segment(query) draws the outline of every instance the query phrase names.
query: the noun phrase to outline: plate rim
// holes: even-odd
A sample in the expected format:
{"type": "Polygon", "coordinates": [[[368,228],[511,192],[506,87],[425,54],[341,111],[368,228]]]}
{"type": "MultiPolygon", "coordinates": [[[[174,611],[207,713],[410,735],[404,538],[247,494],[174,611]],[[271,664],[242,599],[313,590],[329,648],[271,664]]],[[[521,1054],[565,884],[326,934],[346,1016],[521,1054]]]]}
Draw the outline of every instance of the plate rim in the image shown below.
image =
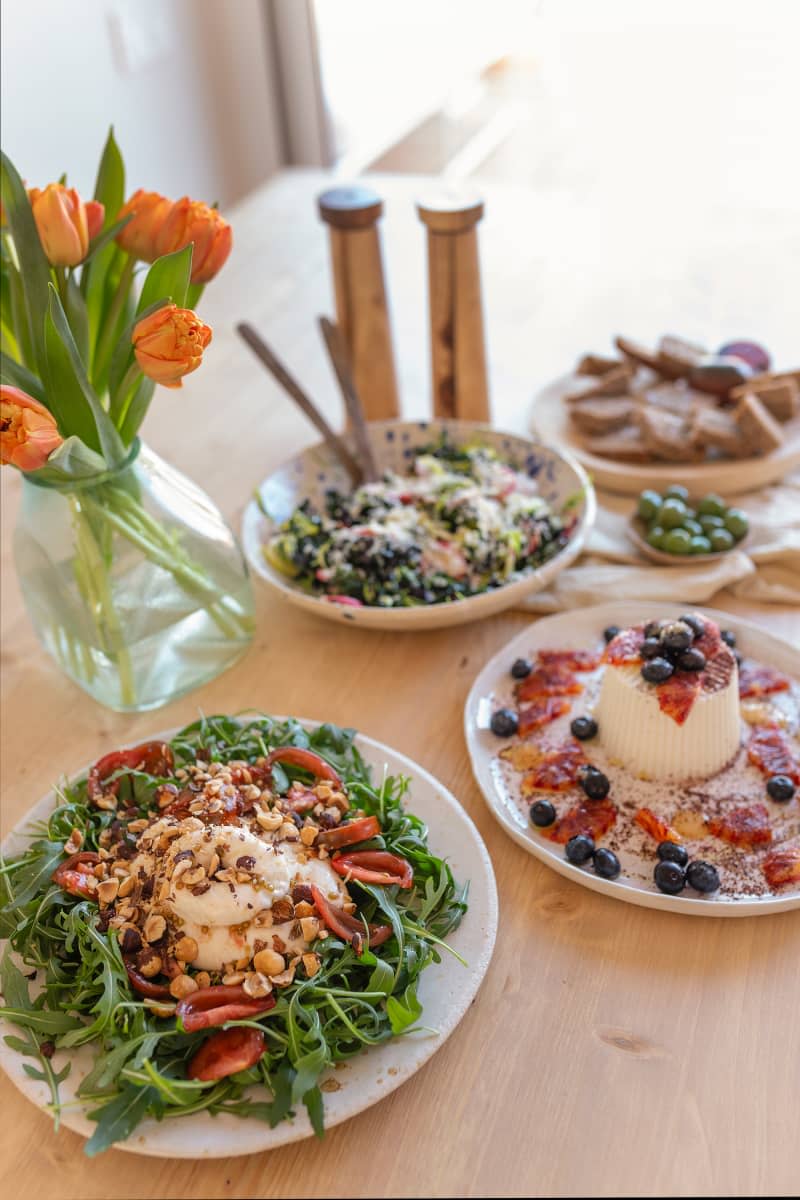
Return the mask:
{"type": "Polygon", "coordinates": [[[268,481],[295,461],[325,449],[324,440],[313,443],[282,462],[258,483],[242,514],[240,535],[246,561],[253,574],[293,604],[325,619],[343,621],[366,628],[385,629],[398,632],[446,627],[472,621],[515,606],[525,596],[548,585],[561,571],[569,567],[583,551],[597,518],[597,497],[590,474],[570,449],[534,436],[530,432],[507,430],[485,422],[433,417],[425,420],[404,418],[369,422],[367,428],[377,434],[387,428],[460,427],[477,434],[482,432],[523,442],[533,449],[544,450],[562,460],[576,475],[585,494],[585,510],[580,526],[568,544],[553,558],[520,578],[493,590],[446,604],[397,609],[383,609],[378,606],[351,607],[336,604],[300,589],[265,562],[260,551],[262,544],[258,532],[259,522],[265,518],[256,498],[268,481]]]}
{"type": "MultiPolygon", "coordinates": [[[[640,619],[642,607],[650,603],[660,604],[668,615],[673,609],[676,615],[687,609],[687,604],[629,601],[625,600],[567,610],[540,618],[514,636],[486,662],[474,680],[464,706],[463,726],[473,775],[490,812],[503,830],[525,850],[555,872],[588,889],[624,903],[688,916],[730,918],[779,914],[800,908],[800,891],[791,896],[771,896],[763,899],[715,900],[645,891],[618,880],[604,880],[571,864],[533,836],[529,829],[517,826],[506,813],[504,804],[498,803],[494,785],[483,763],[475,715],[479,698],[486,690],[485,679],[497,677],[497,663],[515,656],[525,645],[533,630],[545,622],[564,620],[578,616],[596,616],[599,628],[611,618],[625,618],[627,610],[638,610],[630,616],[640,619]]],[[[787,647],[800,666],[800,654],[788,643],[744,618],[705,606],[697,608],[715,620],[721,620],[736,633],[753,633],[773,644],[776,652],[785,653],[787,647]]]]}
{"type": "MultiPolygon", "coordinates": [[[[415,1047],[422,1047],[411,1066],[392,1075],[384,1072],[382,1095],[363,1103],[358,1100],[324,1122],[326,1132],[372,1108],[413,1077],[442,1047],[464,1018],[475,1000],[492,959],[496,943],[499,917],[497,884],[492,861],[484,841],[473,819],[456,797],[437,777],[410,756],[358,730],[354,741],[367,745],[377,756],[388,752],[404,770],[408,769],[430,788],[431,804],[442,805],[458,818],[481,867],[479,878],[485,890],[482,910],[485,927],[480,935],[480,954],[468,964],[468,973],[456,1004],[448,1009],[447,1020],[428,1041],[408,1042],[415,1047]]],[[[262,1123],[241,1121],[242,1128],[262,1131],[266,1140],[279,1129],[284,1136],[261,1145],[205,1147],[198,1150],[185,1146],[147,1145],[148,1134],[168,1126],[149,1117],[134,1132],[138,1145],[129,1140],[112,1144],[112,1149],[147,1157],[193,1159],[200,1161],[269,1152],[315,1135],[305,1111],[298,1108],[296,1117],[271,1129],[262,1123]]],[[[0,1068],[19,1092],[41,1112],[46,1113],[46,1108],[31,1093],[36,1084],[21,1072],[9,1069],[9,1065],[23,1058],[0,1038],[0,1068]]],[[[51,808],[56,800],[55,784],[7,832],[0,846],[2,854],[13,853],[11,843],[25,837],[35,810],[51,808]]],[[[95,1128],[80,1109],[61,1111],[60,1125],[87,1139],[95,1128]]],[[[152,733],[152,738],[169,741],[184,725],[152,733]]],[[[326,722],[310,718],[292,717],[305,728],[316,728],[326,722]]],[[[375,1055],[387,1047],[400,1045],[404,1039],[394,1038],[370,1050],[375,1055]]],[[[69,772],[68,779],[85,772],[90,763],[69,772]]],[[[283,714],[262,714],[279,721],[289,719],[283,714]]],[[[469,879],[471,896],[477,878],[473,875],[469,879]]],[[[178,1129],[186,1134],[188,1126],[178,1122],[178,1129]]],[[[220,1133],[223,1140],[227,1135],[225,1126],[221,1125],[220,1133]]],[[[458,965],[450,955],[441,960],[458,965]]],[[[202,1113],[197,1115],[213,1121],[218,1119],[202,1113]]],[[[250,709],[234,715],[245,718],[250,709]]],[[[369,1050],[357,1056],[360,1060],[369,1050]]]]}
{"type": "Polygon", "coordinates": [[[677,473],[688,487],[712,473],[714,481],[708,490],[720,491],[724,496],[740,495],[775,484],[800,466],[800,431],[787,447],[781,447],[772,455],[739,459],[682,463],[630,463],[593,454],[584,448],[575,437],[562,430],[555,414],[569,382],[576,378],[575,372],[564,372],[537,389],[530,402],[526,426],[535,436],[539,436],[539,415],[543,406],[545,410],[545,430],[550,442],[559,442],[582,465],[599,487],[619,495],[637,495],[644,487],[666,485],[674,481],[677,473]],[[740,482],[736,479],[749,469],[753,475],[752,479],[740,482]],[[632,479],[642,477],[645,481],[642,487],[632,479]]]}

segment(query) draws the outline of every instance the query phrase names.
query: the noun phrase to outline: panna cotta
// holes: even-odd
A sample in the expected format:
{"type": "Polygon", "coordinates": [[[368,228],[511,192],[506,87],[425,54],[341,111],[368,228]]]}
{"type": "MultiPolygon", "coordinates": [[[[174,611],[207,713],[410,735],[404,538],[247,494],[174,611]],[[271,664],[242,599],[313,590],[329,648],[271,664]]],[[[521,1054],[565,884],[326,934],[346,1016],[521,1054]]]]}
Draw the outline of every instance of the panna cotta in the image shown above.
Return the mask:
{"type": "Polygon", "coordinates": [[[735,657],[722,639],[717,624],[697,613],[689,626],[684,622],[652,622],[621,631],[609,644],[596,711],[603,745],[611,759],[645,780],[687,780],[707,778],[724,768],[738,752],[741,738],[738,673],[735,657]]]}

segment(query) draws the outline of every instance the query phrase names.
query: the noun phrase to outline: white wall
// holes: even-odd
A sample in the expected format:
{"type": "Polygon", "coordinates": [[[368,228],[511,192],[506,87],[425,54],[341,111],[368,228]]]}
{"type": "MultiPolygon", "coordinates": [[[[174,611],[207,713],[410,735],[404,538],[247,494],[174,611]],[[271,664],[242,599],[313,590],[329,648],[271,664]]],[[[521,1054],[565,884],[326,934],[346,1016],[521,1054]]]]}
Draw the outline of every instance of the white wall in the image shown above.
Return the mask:
{"type": "Polygon", "coordinates": [[[2,143],[28,183],[42,185],[68,170],[70,182],[90,195],[100,150],[111,122],[126,160],[129,193],[137,186],[227,205],[258,184],[280,165],[282,156],[268,28],[263,9],[267,0],[2,0],[2,143]]]}

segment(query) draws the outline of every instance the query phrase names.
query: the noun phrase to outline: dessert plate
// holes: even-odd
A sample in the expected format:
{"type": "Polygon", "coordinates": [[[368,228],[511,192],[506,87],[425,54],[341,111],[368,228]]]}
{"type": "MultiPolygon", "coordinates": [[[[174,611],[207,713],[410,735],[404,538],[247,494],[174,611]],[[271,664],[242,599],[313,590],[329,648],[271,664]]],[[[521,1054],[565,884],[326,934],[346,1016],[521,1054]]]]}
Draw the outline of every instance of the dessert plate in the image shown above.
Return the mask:
{"type": "Polygon", "coordinates": [[[534,435],[544,441],[564,447],[590,474],[595,486],[617,493],[636,495],[646,487],[658,490],[678,481],[688,487],[691,492],[714,492],[726,496],[759,489],[775,482],[800,465],[800,418],[796,418],[782,427],[785,434],[785,442],[772,454],[755,458],[684,463],[659,463],[647,464],[623,462],[593,454],[585,449],[569,418],[567,407],[562,398],[580,377],[568,373],[551,382],[534,397],[530,414],[530,427],[534,435]]]}
{"type": "Polygon", "coordinates": [[[379,468],[404,472],[413,453],[445,432],[455,444],[476,440],[513,459],[538,481],[539,492],[556,513],[570,500],[581,496],[574,509],[578,521],[568,544],[546,563],[495,589],[453,602],[389,609],[378,606],[352,607],[309,592],[270,565],[262,552],[266,540],[306,497],[324,509],[324,496],[327,489],[352,490],[343,468],[325,442],[312,446],[277,469],[257,487],[261,505],[252,499],[244,512],[241,539],[251,570],[291,603],[330,620],[397,632],[422,630],[457,625],[514,607],[523,597],[543,589],[579,556],[596,517],[596,501],[592,485],[583,469],[568,453],[522,436],[507,434],[476,422],[434,420],[369,422],[368,429],[379,468]]]}
{"type": "MultiPolygon", "coordinates": [[[[505,780],[497,755],[505,743],[490,732],[489,721],[493,709],[511,698],[510,664],[541,649],[596,649],[605,627],[613,623],[623,628],[650,616],[678,618],[687,607],[659,603],[655,612],[652,604],[621,601],[542,618],[514,638],[487,663],[474,682],[465,706],[465,733],[473,770],[490,811],[506,832],[527,851],[554,870],[587,888],[637,905],[693,915],[731,917],[772,914],[800,907],[800,887],[784,888],[780,893],[756,896],[704,897],[688,891],[672,897],[657,890],[652,880],[655,856],[646,859],[625,851],[622,857],[623,873],[615,880],[604,880],[588,869],[572,865],[564,858],[564,848],[541,835],[521,811],[505,780]]],[[[732,615],[705,608],[701,611],[735,634],[738,648],[747,656],[800,680],[800,652],[781,640],[732,615]]]]}
{"type": "MultiPolygon", "coordinates": [[[[378,779],[385,771],[410,778],[409,807],[428,825],[432,845],[446,856],[457,879],[470,881],[467,912],[460,926],[448,938],[448,942],[465,961],[466,966],[446,952],[421,975],[419,991],[426,1031],[412,1032],[365,1051],[330,1073],[321,1085],[325,1096],[325,1123],[328,1130],[381,1100],[416,1073],[444,1043],[466,1013],[488,968],[495,942],[498,914],[496,885],[489,855],[475,826],[453,795],[437,780],[408,757],[361,734],[355,742],[378,779]]],[[[173,1120],[143,1122],[128,1140],[115,1144],[116,1149],[158,1157],[202,1159],[258,1153],[311,1136],[313,1131],[305,1109],[298,1108],[296,1117],[273,1128],[257,1120],[203,1112],[173,1120]]],[[[72,1070],[60,1089],[64,1104],[60,1123],[86,1138],[93,1132],[94,1124],[69,1103],[91,1063],[91,1053],[85,1048],[71,1052],[72,1070]]],[[[0,1039],[0,1064],[21,1092],[43,1110],[50,1100],[49,1087],[24,1073],[25,1059],[0,1039]]],[[[27,830],[32,823],[46,818],[56,804],[53,792],[42,798],[2,843],[3,856],[19,852],[27,843],[27,830]]],[[[64,1065],[67,1057],[57,1050],[52,1061],[56,1071],[64,1065]]],[[[158,739],[169,739],[176,730],[151,735],[158,739]]],[[[310,729],[318,722],[300,721],[310,729]]],[[[3,1031],[16,1032],[9,1023],[3,1031]]]]}

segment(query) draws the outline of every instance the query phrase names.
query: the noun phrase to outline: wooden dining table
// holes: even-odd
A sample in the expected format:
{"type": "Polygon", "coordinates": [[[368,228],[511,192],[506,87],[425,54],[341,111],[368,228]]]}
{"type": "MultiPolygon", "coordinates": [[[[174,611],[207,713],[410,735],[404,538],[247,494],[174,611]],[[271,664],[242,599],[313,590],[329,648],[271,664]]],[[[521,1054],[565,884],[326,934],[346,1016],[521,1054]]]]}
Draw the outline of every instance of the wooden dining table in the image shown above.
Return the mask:
{"type": "MultiPolygon", "coordinates": [[[[296,609],[257,583],[257,632],[249,652],[228,673],[159,712],[120,716],[99,706],[64,677],[38,645],[24,608],[12,562],[12,538],[21,481],[2,471],[2,821],[4,834],[56,780],[107,749],[208,714],[251,707],[354,726],[419,761],[454,793],[484,837],[496,872],[501,918],[494,956],[478,995],[454,1035],[414,1077],[379,1103],[325,1135],[251,1157],[198,1161],[152,1159],[115,1150],[87,1160],[81,1139],[23,1100],[2,1077],[1,1194],[68,1200],[115,1197],[378,1197],[795,1194],[800,1190],[797,1132],[800,1109],[800,920],[797,912],[732,920],[688,917],[624,904],[575,885],[524,852],[494,821],[472,776],[462,732],[464,699],[480,666],[534,618],[516,610],[463,627],[399,636],[333,624],[296,609]]],[[[796,277],[782,249],[798,242],[788,215],[750,222],[742,212],[721,213],[701,236],[689,220],[655,229],[650,215],[582,207],[580,199],[488,186],[480,238],[493,414],[496,425],[525,430],[532,394],[589,348],[602,352],[616,331],[651,340],[665,331],[760,337],[782,362],[797,352],[796,277]]],[[[326,235],[314,201],[332,177],[316,170],[286,170],[230,212],[236,239],[234,255],[198,306],[215,333],[202,368],[178,391],[157,393],[143,431],[148,443],[207,490],[236,529],[254,486],[281,462],[318,438],[233,333],[238,319],[253,322],[297,374],[332,422],[342,423],[340,400],[317,330],[316,315],[333,312],[326,235]]],[[[432,182],[405,175],[369,179],[387,203],[382,232],[403,412],[416,418],[429,412],[425,241],[412,201],[432,182]]],[[[722,591],[712,603],[797,643],[799,615],[787,605],[752,604],[722,591]]]]}

